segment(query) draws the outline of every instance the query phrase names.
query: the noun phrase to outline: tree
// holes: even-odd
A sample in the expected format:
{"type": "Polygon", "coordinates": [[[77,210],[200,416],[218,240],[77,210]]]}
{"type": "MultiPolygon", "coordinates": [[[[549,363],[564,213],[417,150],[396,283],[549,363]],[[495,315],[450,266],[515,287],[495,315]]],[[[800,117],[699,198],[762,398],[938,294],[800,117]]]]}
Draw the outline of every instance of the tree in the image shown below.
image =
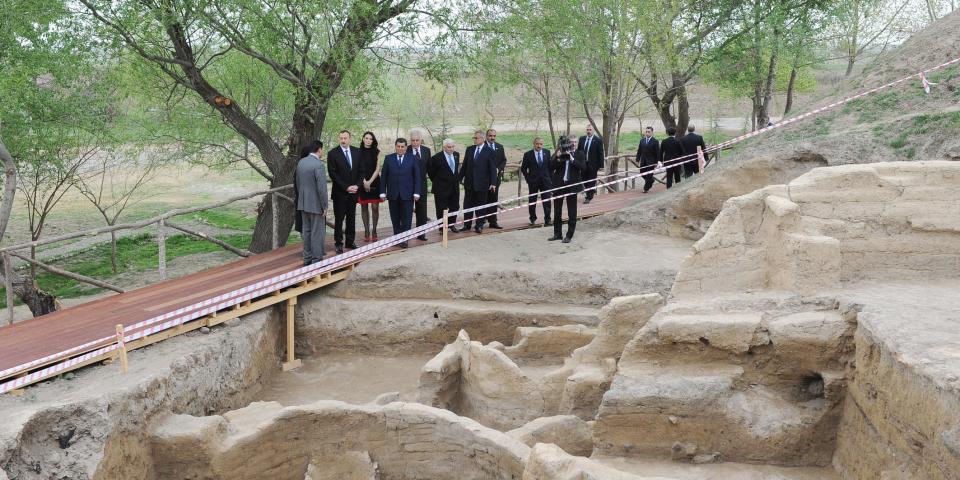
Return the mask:
{"type": "MultiPolygon", "coordinates": [[[[153,178],[159,163],[153,155],[148,155],[145,162],[139,161],[139,151],[106,152],[97,159],[95,168],[90,169],[89,173],[78,178],[77,188],[81,193],[96,209],[109,227],[115,225],[122,213],[130,206],[136,203],[135,195],[139,189],[153,178]],[[132,159],[124,162],[117,157],[132,159]],[[124,166],[133,171],[125,171],[124,166]]],[[[113,273],[118,273],[117,256],[117,240],[116,231],[111,231],[111,265],[113,273]]]]}
{"type": "MultiPolygon", "coordinates": [[[[0,137],[5,139],[3,162],[12,164],[19,173],[15,182],[9,174],[5,190],[25,192],[31,238],[38,239],[46,219],[100,140],[106,116],[105,87],[99,80],[91,54],[95,47],[90,41],[72,35],[81,26],[59,0],[12,0],[0,11],[3,27],[0,31],[0,99],[0,137]]],[[[38,288],[32,275],[24,276],[14,272],[11,276],[14,292],[30,309],[36,317],[58,309],[54,297],[38,288]]],[[[4,203],[13,202],[13,193],[4,197],[4,203]]],[[[2,222],[6,224],[10,211],[0,212],[7,217],[2,222]]]]}
{"type": "Polygon", "coordinates": [[[845,76],[850,76],[858,59],[868,50],[877,46],[889,44],[891,40],[897,39],[898,29],[892,28],[901,17],[902,13],[909,3],[904,1],[876,0],[843,0],[835,3],[830,13],[833,17],[833,23],[838,30],[839,47],[843,51],[847,61],[845,76]]]}
{"type": "MultiPolygon", "coordinates": [[[[442,28],[447,28],[441,17],[449,14],[449,8],[435,8],[430,11],[416,11],[413,0],[343,0],[327,2],[304,2],[297,0],[277,0],[267,3],[255,0],[80,0],[86,9],[111,35],[173,83],[174,89],[185,90],[219,115],[224,123],[256,148],[266,169],[271,188],[290,184],[301,147],[322,134],[329,110],[343,83],[349,80],[362,81],[369,69],[358,72],[356,68],[365,59],[387,61],[374,47],[377,42],[408,36],[417,22],[411,13],[427,13],[442,28]],[[234,55],[261,64],[267,74],[283,81],[292,92],[291,112],[282,146],[240,101],[230,96],[230,86],[216,69],[234,55]]],[[[259,252],[271,249],[271,216],[275,207],[268,196],[259,211],[250,251],[259,252]]],[[[283,244],[293,224],[293,208],[278,209],[283,244]]]]}

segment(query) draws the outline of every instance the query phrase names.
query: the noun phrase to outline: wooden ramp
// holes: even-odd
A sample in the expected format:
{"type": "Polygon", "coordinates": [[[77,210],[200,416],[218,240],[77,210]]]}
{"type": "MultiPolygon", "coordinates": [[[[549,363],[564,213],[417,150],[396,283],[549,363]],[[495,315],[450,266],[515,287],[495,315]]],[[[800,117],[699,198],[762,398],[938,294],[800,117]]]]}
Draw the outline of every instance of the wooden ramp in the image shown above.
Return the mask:
{"type": "MultiPolygon", "coordinates": [[[[103,298],[46,315],[0,328],[0,372],[80,346],[86,346],[69,354],[33,364],[29,369],[0,374],[0,384],[46,366],[96,350],[115,341],[115,337],[117,325],[129,326],[236,290],[302,267],[301,246],[296,244],[222,265],[218,267],[103,298]]],[[[335,271],[323,274],[245,301],[226,310],[212,313],[174,328],[127,343],[125,348],[132,349],[206,326],[214,325],[269,306],[346,278],[353,267],[352,263],[335,271]]],[[[579,205],[579,218],[594,216],[630,205],[642,195],[638,190],[599,195],[588,205],[579,205]]],[[[502,230],[485,229],[483,235],[528,228],[526,207],[499,213],[502,230]]],[[[117,356],[115,350],[83,360],[55,374],[117,356]]],[[[410,248],[442,241],[439,232],[429,232],[427,241],[411,240],[410,248]]],[[[451,240],[477,236],[473,231],[448,235],[451,240]]],[[[328,256],[333,254],[332,235],[328,235],[328,256]]],[[[34,383],[53,375],[47,375],[25,383],[34,383]]],[[[385,228],[380,230],[381,238],[389,235],[385,228]]]]}

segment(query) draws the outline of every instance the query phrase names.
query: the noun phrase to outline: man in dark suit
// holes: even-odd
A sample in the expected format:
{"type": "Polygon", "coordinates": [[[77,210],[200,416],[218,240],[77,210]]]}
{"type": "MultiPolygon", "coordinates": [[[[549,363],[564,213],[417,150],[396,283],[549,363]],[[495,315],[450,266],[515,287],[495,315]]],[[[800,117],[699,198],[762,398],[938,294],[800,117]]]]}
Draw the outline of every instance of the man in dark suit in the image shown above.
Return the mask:
{"type": "Polygon", "coordinates": [[[664,139],[660,146],[661,152],[661,161],[666,168],[667,179],[666,184],[668,189],[672,187],[673,183],[680,183],[682,166],[679,162],[684,160],[680,160],[686,153],[680,141],[675,138],[676,131],[676,127],[667,127],[668,138],[664,139]]]}
{"type": "Polygon", "coordinates": [[[583,152],[586,163],[586,169],[583,180],[588,180],[584,185],[586,189],[584,204],[588,204],[596,194],[596,182],[598,171],[604,167],[604,154],[603,140],[599,135],[595,135],[593,126],[588,124],[586,128],[586,135],[579,138],[578,149],[583,152]]]}
{"type": "Polygon", "coordinates": [[[564,243],[570,243],[575,232],[577,220],[577,196],[584,188],[581,182],[587,169],[584,152],[577,149],[576,140],[561,135],[557,152],[550,158],[549,167],[554,187],[559,189],[553,191],[554,235],[547,240],[551,241],[560,240],[564,243]],[[566,236],[563,236],[562,228],[563,208],[564,201],[566,201],[568,220],[568,228],[566,236]]]}
{"type": "MultiPolygon", "coordinates": [[[[490,194],[496,191],[497,170],[494,160],[494,152],[492,148],[488,147],[484,140],[484,132],[479,130],[474,133],[474,145],[467,148],[464,157],[464,161],[461,169],[460,178],[465,188],[464,210],[486,204],[490,194]]],[[[474,216],[474,212],[464,212],[464,230],[469,230],[474,216]]],[[[482,230],[487,217],[478,218],[474,226],[474,231],[479,234],[482,230]]],[[[476,211],[476,216],[481,217],[489,213],[490,208],[476,211]]]]}
{"type": "MultiPolygon", "coordinates": [[[[416,202],[415,208],[416,226],[421,226],[429,222],[427,207],[427,198],[426,194],[427,184],[427,166],[431,157],[431,148],[422,145],[422,132],[418,129],[411,130],[410,141],[410,153],[417,162],[420,168],[421,176],[421,184],[424,191],[418,192],[423,201],[416,202]]],[[[421,235],[416,238],[423,241],[427,240],[426,235],[421,235]]]]}
{"type": "MultiPolygon", "coordinates": [[[[685,136],[680,139],[681,144],[683,145],[684,149],[687,154],[695,154],[698,146],[703,152],[705,162],[709,158],[706,152],[706,146],[703,137],[695,133],[695,125],[689,125],[685,136]]],[[[687,178],[699,172],[699,159],[685,164],[684,165],[684,177],[687,178]]]]}
{"type": "Polygon", "coordinates": [[[654,184],[654,176],[652,172],[660,161],[660,145],[658,140],[653,137],[653,127],[647,126],[644,131],[644,136],[641,140],[637,152],[637,162],[640,167],[642,172],[650,172],[642,176],[644,180],[643,192],[647,193],[654,184]]]}
{"type": "MultiPolygon", "coordinates": [[[[389,207],[393,229],[395,235],[410,230],[414,211],[414,203],[421,200],[419,192],[424,191],[420,182],[421,176],[418,164],[407,151],[407,140],[399,137],[395,142],[395,154],[387,155],[381,168],[380,187],[380,198],[389,201],[389,207]]],[[[407,242],[405,241],[399,245],[403,248],[407,248],[407,242]]]]}
{"type": "Polygon", "coordinates": [[[535,202],[538,193],[543,206],[545,226],[549,226],[551,222],[551,211],[550,192],[546,192],[552,188],[552,183],[548,163],[550,156],[549,150],[543,148],[544,142],[541,137],[536,137],[533,142],[534,148],[524,154],[521,164],[520,170],[528,185],[529,195],[529,224],[534,225],[537,219],[535,202]]]}
{"type": "MultiPolygon", "coordinates": [[[[489,149],[491,153],[493,162],[496,168],[497,172],[495,183],[496,188],[490,192],[487,199],[487,203],[498,203],[500,185],[502,181],[507,162],[503,145],[496,142],[497,132],[493,129],[486,130],[486,144],[484,149],[489,149]]],[[[497,213],[500,205],[496,205],[490,208],[489,224],[491,228],[498,229],[502,229],[498,222],[497,213]]]]}
{"type": "Polygon", "coordinates": [[[430,158],[427,167],[429,177],[431,181],[437,219],[441,218],[445,209],[449,210],[448,215],[449,231],[455,233],[459,231],[455,226],[459,204],[459,197],[460,153],[455,151],[455,142],[450,138],[443,140],[442,151],[430,158]]]}
{"type": "Polygon", "coordinates": [[[343,253],[344,239],[348,248],[355,249],[355,227],[356,207],[358,198],[357,194],[363,179],[359,157],[359,149],[350,145],[351,133],[345,129],[338,133],[338,147],[330,150],[327,157],[328,172],[333,185],[331,195],[334,206],[334,238],[337,255],[343,253]],[[346,230],[344,234],[344,222],[346,230]]]}
{"type": "Polygon", "coordinates": [[[320,158],[323,154],[323,143],[316,139],[305,148],[307,154],[299,160],[294,175],[294,198],[303,244],[303,265],[306,266],[319,261],[324,257],[325,214],[327,210],[327,183],[324,165],[320,158]]]}

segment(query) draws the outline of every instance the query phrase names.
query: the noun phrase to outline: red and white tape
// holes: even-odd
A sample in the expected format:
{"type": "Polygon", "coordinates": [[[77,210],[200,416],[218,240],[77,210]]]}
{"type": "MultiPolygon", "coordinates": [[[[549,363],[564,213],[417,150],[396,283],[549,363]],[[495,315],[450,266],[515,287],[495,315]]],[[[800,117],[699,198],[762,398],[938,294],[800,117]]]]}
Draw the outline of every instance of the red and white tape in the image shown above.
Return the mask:
{"type": "MultiPolygon", "coordinates": [[[[161,332],[179,325],[286,287],[359,261],[442,226],[444,220],[440,219],[350,251],[255,283],[163,314],[125,327],[123,341],[128,342],[161,332]]],[[[107,336],[0,371],[0,378],[26,371],[43,364],[113,341],[113,343],[0,384],[0,394],[13,390],[57,374],[70,367],[120,348],[114,336],[107,336]]],[[[916,77],[925,80],[926,74],[960,62],[960,57],[954,59],[793,117],[780,122],[708,147],[703,153],[714,152],[778,128],[784,127],[871,94],[892,87],[916,77]]],[[[626,176],[619,172],[603,175],[594,180],[586,180],[576,184],[553,188],[542,193],[551,193],[591,182],[597,182],[586,190],[599,189],[607,186],[632,180],[648,175],[661,173],[672,167],[700,160],[702,155],[698,152],[672,160],[669,165],[641,167],[637,173],[626,176]],[[615,179],[600,183],[611,177],[615,179]]],[[[534,202],[521,203],[530,197],[525,195],[453,212],[459,214],[486,210],[516,201],[521,202],[514,206],[503,210],[508,211],[526,207],[533,203],[543,203],[539,199],[534,202]]],[[[498,210],[473,217],[474,221],[497,214],[498,210]]],[[[567,192],[553,198],[579,194],[579,192],[567,192]]]]}

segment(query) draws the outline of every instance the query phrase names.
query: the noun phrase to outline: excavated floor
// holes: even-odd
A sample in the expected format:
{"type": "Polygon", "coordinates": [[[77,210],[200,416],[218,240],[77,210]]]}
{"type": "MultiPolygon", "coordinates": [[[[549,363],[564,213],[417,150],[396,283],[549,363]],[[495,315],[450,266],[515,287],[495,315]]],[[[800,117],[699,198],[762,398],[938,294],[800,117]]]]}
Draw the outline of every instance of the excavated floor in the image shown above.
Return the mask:
{"type": "Polygon", "coordinates": [[[340,353],[311,356],[303,359],[303,365],[295,370],[277,373],[266,382],[256,400],[265,401],[275,401],[285,406],[308,404],[320,400],[340,400],[348,403],[361,404],[371,402],[382,394],[398,392],[400,401],[416,401],[420,370],[432,355],[401,355],[379,356],[361,353],[340,353]]]}

